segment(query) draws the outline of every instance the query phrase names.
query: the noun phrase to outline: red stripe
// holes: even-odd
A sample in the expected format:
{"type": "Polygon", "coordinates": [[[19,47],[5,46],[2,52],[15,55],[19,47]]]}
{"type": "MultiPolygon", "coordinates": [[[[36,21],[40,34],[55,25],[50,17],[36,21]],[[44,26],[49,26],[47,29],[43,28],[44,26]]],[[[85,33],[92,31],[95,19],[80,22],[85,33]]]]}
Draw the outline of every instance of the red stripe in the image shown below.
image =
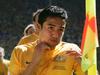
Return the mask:
{"type": "Polygon", "coordinates": [[[86,17],[84,29],[82,37],[81,49],[83,53],[83,50],[86,38],[87,28],[89,25],[91,29],[94,33],[96,33],[97,28],[96,30],[97,26],[96,28],[96,17],[95,16],[90,19],[89,18],[90,15],[88,14],[87,13],[86,17]]]}
{"type": "Polygon", "coordinates": [[[84,29],[82,37],[81,48],[81,49],[83,53],[83,48],[84,46],[86,35],[88,24],[89,15],[86,16],[86,17],[84,29]]]}
{"type": "Polygon", "coordinates": [[[96,32],[96,17],[92,17],[88,22],[88,24],[94,33],[96,32]]]}

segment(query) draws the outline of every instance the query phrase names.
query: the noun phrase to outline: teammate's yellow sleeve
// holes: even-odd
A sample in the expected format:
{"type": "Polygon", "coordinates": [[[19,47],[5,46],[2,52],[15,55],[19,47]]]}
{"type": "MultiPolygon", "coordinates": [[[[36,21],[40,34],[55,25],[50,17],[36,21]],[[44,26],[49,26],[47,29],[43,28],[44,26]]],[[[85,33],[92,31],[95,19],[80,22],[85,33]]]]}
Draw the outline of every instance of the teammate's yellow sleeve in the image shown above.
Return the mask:
{"type": "Polygon", "coordinates": [[[27,43],[36,41],[38,38],[39,37],[35,34],[30,34],[32,35],[25,36],[21,38],[18,44],[19,45],[26,44],[27,43]]]}
{"type": "Polygon", "coordinates": [[[19,63],[21,59],[20,60],[21,54],[18,53],[20,53],[20,49],[19,51],[18,48],[15,47],[13,51],[10,59],[10,63],[8,67],[10,75],[20,75],[21,71],[21,64],[19,63]]]}

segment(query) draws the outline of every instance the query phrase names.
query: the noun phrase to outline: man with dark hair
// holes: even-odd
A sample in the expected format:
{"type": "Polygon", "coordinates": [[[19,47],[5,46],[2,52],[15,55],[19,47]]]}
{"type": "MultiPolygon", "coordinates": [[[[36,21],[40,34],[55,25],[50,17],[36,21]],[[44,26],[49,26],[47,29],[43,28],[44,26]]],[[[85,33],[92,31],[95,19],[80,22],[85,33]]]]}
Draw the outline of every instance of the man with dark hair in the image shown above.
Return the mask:
{"type": "Polygon", "coordinates": [[[31,42],[33,42],[38,39],[38,36],[35,32],[35,26],[33,24],[29,24],[24,30],[24,36],[22,37],[18,43],[18,45],[25,44],[31,42]]]}
{"type": "Polygon", "coordinates": [[[76,58],[76,55],[75,57],[76,52],[79,56],[81,53],[81,52],[80,48],[76,45],[71,43],[63,42],[62,41],[62,36],[63,36],[66,25],[66,21],[68,18],[67,13],[64,9],[57,6],[50,6],[46,8],[41,12],[40,13],[38,17],[38,25],[40,29],[39,34],[39,39],[34,42],[29,43],[27,44],[16,46],[11,56],[11,62],[9,67],[10,75],[72,75],[74,71],[76,75],[84,75],[84,74],[81,69],[80,60],[80,58],[76,58]],[[75,54],[73,55],[68,55],[69,51],[73,51],[75,54]]]}
{"type": "Polygon", "coordinates": [[[33,24],[31,24],[27,25],[27,26],[24,30],[24,36],[26,36],[30,35],[35,32],[35,28],[33,24]]]}
{"type": "Polygon", "coordinates": [[[38,25],[38,17],[40,13],[43,9],[38,9],[37,11],[33,13],[33,18],[32,16],[33,23],[35,27],[35,34],[37,34],[38,36],[39,32],[39,28],[40,29],[38,25]]]}
{"type": "Polygon", "coordinates": [[[42,9],[38,9],[34,14],[33,12],[33,17],[32,21],[33,19],[33,24],[28,25],[25,29],[24,31],[24,35],[20,40],[18,43],[18,45],[25,44],[31,42],[33,42],[38,39],[39,30],[38,21],[38,17],[39,13],[43,10],[42,9]],[[30,35],[27,35],[28,34],[30,35]],[[25,35],[26,35],[26,36],[25,37],[25,35]]]}

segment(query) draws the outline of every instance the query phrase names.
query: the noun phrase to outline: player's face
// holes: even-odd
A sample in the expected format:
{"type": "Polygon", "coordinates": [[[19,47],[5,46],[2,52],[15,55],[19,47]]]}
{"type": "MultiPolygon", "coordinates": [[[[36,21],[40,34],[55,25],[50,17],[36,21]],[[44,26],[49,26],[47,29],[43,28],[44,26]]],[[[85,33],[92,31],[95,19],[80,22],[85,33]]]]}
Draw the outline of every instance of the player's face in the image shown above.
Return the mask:
{"type": "Polygon", "coordinates": [[[41,29],[39,36],[40,40],[45,42],[52,47],[54,47],[62,40],[62,36],[64,32],[65,26],[65,21],[62,19],[58,17],[48,17],[44,23],[43,22],[43,27],[41,29]]]}

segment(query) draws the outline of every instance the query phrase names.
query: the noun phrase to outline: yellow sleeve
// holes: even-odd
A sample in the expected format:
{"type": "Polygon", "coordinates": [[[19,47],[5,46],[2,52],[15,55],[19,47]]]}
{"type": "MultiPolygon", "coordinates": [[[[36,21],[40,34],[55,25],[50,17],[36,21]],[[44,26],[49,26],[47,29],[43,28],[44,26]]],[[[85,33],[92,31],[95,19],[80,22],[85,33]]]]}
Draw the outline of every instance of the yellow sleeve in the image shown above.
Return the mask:
{"type": "Polygon", "coordinates": [[[26,43],[24,37],[22,37],[18,43],[17,45],[25,44],[26,43]]]}
{"type": "Polygon", "coordinates": [[[21,38],[18,44],[19,45],[26,44],[27,43],[36,41],[38,38],[39,37],[35,34],[30,34],[32,35],[25,36],[21,38]]]}
{"type": "Polygon", "coordinates": [[[0,75],[7,75],[8,71],[8,67],[6,66],[4,62],[0,62],[0,75]]]}
{"type": "Polygon", "coordinates": [[[4,69],[3,67],[4,73],[4,75],[7,75],[8,71],[8,67],[4,64],[4,69]]]}
{"type": "Polygon", "coordinates": [[[10,61],[10,60],[7,59],[3,59],[3,61],[8,68],[10,61]]]}
{"type": "Polygon", "coordinates": [[[86,74],[82,71],[81,64],[81,60],[82,59],[78,58],[76,60],[75,58],[74,67],[74,71],[75,75],[84,75],[86,74]]]}
{"type": "Polygon", "coordinates": [[[9,64],[8,68],[10,75],[20,75],[21,73],[21,62],[20,64],[21,60],[20,61],[21,56],[20,50],[17,49],[19,48],[15,48],[12,53],[10,60],[10,64],[9,64]]]}

